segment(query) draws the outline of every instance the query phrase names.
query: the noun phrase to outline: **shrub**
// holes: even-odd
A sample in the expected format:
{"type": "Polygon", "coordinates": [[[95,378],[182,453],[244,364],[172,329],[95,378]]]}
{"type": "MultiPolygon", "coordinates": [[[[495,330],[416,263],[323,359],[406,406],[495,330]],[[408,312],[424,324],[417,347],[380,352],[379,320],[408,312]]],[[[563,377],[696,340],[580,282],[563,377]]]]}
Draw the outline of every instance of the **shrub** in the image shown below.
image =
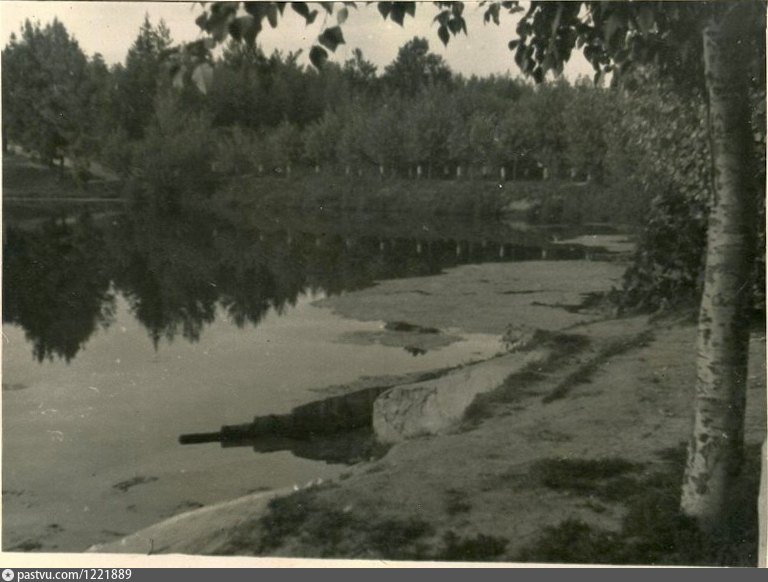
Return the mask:
{"type": "Polygon", "coordinates": [[[173,96],[164,96],[157,101],[154,119],[146,129],[144,140],[136,146],[132,159],[140,184],[139,194],[147,196],[152,202],[162,206],[176,206],[188,197],[212,195],[216,182],[211,166],[214,150],[210,121],[203,115],[185,113],[177,104],[173,96]]]}
{"type": "Polygon", "coordinates": [[[228,130],[223,130],[217,135],[214,165],[216,171],[228,175],[239,175],[252,173],[258,170],[259,165],[264,166],[266,162],[265,142],[252,131],[235,126],[228,130]]]}

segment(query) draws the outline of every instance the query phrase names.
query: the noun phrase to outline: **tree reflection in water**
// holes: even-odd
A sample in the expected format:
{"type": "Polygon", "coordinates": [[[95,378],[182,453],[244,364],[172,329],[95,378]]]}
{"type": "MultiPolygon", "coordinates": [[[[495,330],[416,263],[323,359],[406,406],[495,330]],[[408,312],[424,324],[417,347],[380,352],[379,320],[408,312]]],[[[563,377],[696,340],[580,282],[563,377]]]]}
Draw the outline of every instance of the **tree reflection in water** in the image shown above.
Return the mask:
{"type": "Polygon", "coordinates": [[[35,231],[7,227],[3,248],[3,321],[20,325],[31,343],[34,357],[39,361],[56,357],[71,361],[98,327],[108,327],[114,318],[115,297],[110,288],[111,273],[110,254],[106,248],[104,232],[97,228],[89,215],[85,214],[73,221],[51,218],[35,231]]]}
{"type": "MultiPolygon", "coordinates": [[[[179,335],[193,343],[217,317],[225,316],[239,327],[258,324],[271,309],[280,315],[306,293],[336,294],[369,286],[376,280],[436,274],[453,265],[490,261],[540,259],[546,236],[509,233],[499,242],[486,241],[486,229],[476,229],[461,233],[463,240],[438,234],[439,230],[405,224],[375,228],[337,221],[292,226],[289,220],[246,218],[186,209],[172,215],[137,208],[117,215],[92,215],[85,212],[74,218],[64,216],[7,226],[3,249],[3,321],[23,327],[37,361],[58,357],[70,362],[99,327],[106,328],[113,322],[117,294],[125,296],[132,314],[146,329],[156,349],[161,339],[172,341],[179,335]],[[501,244],[508,250],[500,260],[498,250],[501,244]]],[[[582,258],[581,249],[565,246],[549,246],[548,259],[582,258]]]]}

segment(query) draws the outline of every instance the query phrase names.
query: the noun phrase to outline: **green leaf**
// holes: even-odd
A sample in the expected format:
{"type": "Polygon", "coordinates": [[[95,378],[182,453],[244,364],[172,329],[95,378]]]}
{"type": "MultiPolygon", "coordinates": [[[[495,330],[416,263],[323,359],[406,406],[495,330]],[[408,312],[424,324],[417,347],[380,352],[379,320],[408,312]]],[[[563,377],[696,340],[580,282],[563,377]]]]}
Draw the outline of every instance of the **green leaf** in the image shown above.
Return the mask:
{"type": "Polygon", "coordinates": [[[275,4],[271,4],[266,7],[266,15],[270,24],[271,28],[276,28],[278,24],[278,12],[277,8],[275,4]]]}
{"type": "Polygon", "coordinates": [[[341,28],[338,26],[326,29],[318,38],[318,41],[325,47],[334,52],[339,44],[344,44],[345,42],[341,28]]]}
{"type": "Polygon", "coordinates": [[[440,26],[438,29],[438,36],[442,43],[447,46],[450,39],[450,35],[446,26],[440,26]]]}
{"type": "Polygon", "coordinates": [[[309,55],[310,61],[315,68],[320,69],[324,66],[328,59],[328,55],[327,51],[323,48],[317,45],[313,45],[310,51],[309,55]]]}
{"type": "Polygon", "coordinates": [[[262,16],[264,8],[264,2],[256,1],[248,1],[244,3],[244,8],[246,12],[255,18],[260,20],[262,16]]]}
{"type": "Polygon", "coordinates": [[[518,45],[514,58],[516,63],[521,70],[526,71],[526,59],[524,45],[518,45]]]}
{"type": "Polygon", "coordinates": [[[450,11],[442,11],[435,16],[433,22],[438,22],[442,26],[446,26],[451,15],[450,11]]]}
{"type": "Polygon", "coordinates": [[[386,20],[392,8],[392,2],[380,2],[376,5],[381,15],[386,20]]]}
{"type": "Polygon", "coordinates": [[[223,41],[227,36],[230,22],[234,19],[236,8],[233,4],[227,3],[217,3],[212,5],[210,13],[206,21],[206,31],[214,37],[219,42],[223,41]]]}
{"type": "Polygon", "coordinates": [[[346,7],[342,7],[337,13],[337,22],[339,25],[343,25],[346,21],[348,17],[348,10],[346,7]]]}
{"type": "Polygon", "coordinates": [[[292,2],[291,7],[296,13],[303,17],[308,25],[314,21],[314,17],[312,16],[308,6],[306,2],[292,2]]]}
{"type": "Polygon", "coordinates": [[[257,33],[256,26],[256,22],[251,15],[246,15],[237,18],[230,23],[229,28],[229,32],[233,39],[237,41],[246,40],[250,45],[254,40],[257,33]]]}
{"type": "Polygon", "coordinates": [[[457,35],[462,29],[463,18],[459,17],[456,17],[448,21],[448,27],[450,31],[453,35],[457,35]]]}
{"type": "Polygon", "coordinates": [[[260,21],[253,21],[253,26],[246,28],[243,32],[243,40],[249,45],[253,45],[257,36],[261,32],[262,28],[260,21]]]}
{"type": "MultiPolygon", "coordinates": [[[[297,13],[301,16],[305,18],[309,15],[309,8],[306,2],[291,2],[291,8],[297,13]]],[[[256,2],[253,3],[256,4],[256,2]]]]}
{"type": "Polygon", "coordinates": [[[500,6],[494,3],[489,6],[484,15],[484,22],[487,23],[492,20],[497,26],[499,23],[499,16],[500,6]]]}
{"type": "Polygon", "coordinates": [[[403,26],[404,19],[405,15],[405,8],[401,2],[393,2],[390,12],[390,19],[398,24],[398,25],[403,26]]]}

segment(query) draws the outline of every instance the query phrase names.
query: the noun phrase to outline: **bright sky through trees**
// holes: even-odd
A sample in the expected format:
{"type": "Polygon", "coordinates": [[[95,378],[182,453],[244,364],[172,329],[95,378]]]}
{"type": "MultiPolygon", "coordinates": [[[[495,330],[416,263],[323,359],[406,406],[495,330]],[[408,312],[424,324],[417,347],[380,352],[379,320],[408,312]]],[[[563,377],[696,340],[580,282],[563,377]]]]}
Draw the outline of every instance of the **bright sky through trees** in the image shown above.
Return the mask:
{"type": "MultiPolygon", "coordinates": [[[[446,49],[439,41],[432,20],[436,12],[428,5],[417,11],[415,19],[407,18],[403,28],[388,20],[384,22],[375,7],[361,4],[356,11],[352,11],[344,31],[347,44],[340,46],[333,59],[340,63],[351,57],[353,48],[361,48],[367,58],[379,67],[379,72],[395,58],[398,48],[415,36],[425,36],[429,41],[431,50],[444,58],[454,71],[466,75],[511,74],[515,76],[520,74],[506,43],[514,36],[514,19],[504,18],[500,26],[483,24],[483,8],[469,1],[465,14],[470,35],[455,37],[446,49]]],[[[57,17],[75,37],[86,54],[101,53],[108,65],[124,61],[127,50],[135,38],[146,13],[154,23],[163,18],[170,29],[175,42],[191,41],[200,38],[200,32],[194,21],[201,8],[189,2],[104,2],[2,1],[0,5],[0,39],[4,47],[13,32],[17,33],[24,18],[39,19],[42,25],[57,17]]],[[[277,29],[265,29],[258,38],[268,55],[275,48],[286,51],[304,48],[306,53],[323,25],[323,19],[308,27],[299,16],[287,10],[285,19],[277,29]]],[[[572,79],[582,74],[592,75],[591,68],[580,55],[566,69],[566,75],[572,79]]]]}

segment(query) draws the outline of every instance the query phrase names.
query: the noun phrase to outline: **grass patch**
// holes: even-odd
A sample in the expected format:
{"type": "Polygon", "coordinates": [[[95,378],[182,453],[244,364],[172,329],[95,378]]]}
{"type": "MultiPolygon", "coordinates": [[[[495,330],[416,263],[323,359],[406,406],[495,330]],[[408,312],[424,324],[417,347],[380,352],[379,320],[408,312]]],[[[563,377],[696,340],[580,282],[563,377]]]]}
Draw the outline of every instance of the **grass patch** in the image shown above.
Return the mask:
{"type": "Polygon", "coordinates": [[[646,346],[653,340],[653,334],[651,330],[647,330],[629,339],[623,339],[613,342],[604,348],[593,358],[568,375],[548,394],[542,398],[542,402],[549,403],[565,397],[576,386],[591,382],[593,376],[604,363],[614,357],[634,349],[646,346]]]}
{"type": "Polygon", "coordinates": [[[515,561],[524,562],[563,563],[607,564],[621,563],[615,558],[620,554],[622,545],[616,534],[597,529],[579,520],[573,519],[566,519],[557,526],[544,528],[544,532],[534,544],[518,552],[515,561]]]}
{"type": "Polygon", "coordinates": [[[685,445],[676,449],[661,451],[660,456],[668,462],[668,469],[640,478],[631,491],[624,491],[623,497],[627,510],[619,532],[604,531],[580,520],[570,518],[553,527],[546,528],[540,537],[532,544],[518,553],[514,559],[525,562],[544,562],[614,564],[724,566],[755,566],[757,562],[757,504],[760,470],[760,444],[747,447],[745,464],[733,496],[734,510],[717,531],[707,535],[701,532],[694,521],[679,512],[680,493],[685,460],[685,445]]]}
{"type": "Polygon", "coordinates": [[[464,414],[462,430],[470,430],[486,419],[493,415],[494,405],[500,403],[515,403],[525,397],[537,393],[532,391],[533,386],[542,381],[568,358],[586,349],[590,343],[588,336],[577,334],[567,334],[540,330],[536,330],[533,340],[525,346],[525,352],[537,348],[547,348],[551,351],[544,361],[532,362],[527,364],[517,372],[510,374],[500,386],[492,391],[477,395],[464,414]]]}
{"type": "Polygon", "coordinates": [[[451,488],[445,491],[445,500],[444,507],[447,514],[452,516],[469,512],[472,506],[469,500],[468,494],[464,491],[451,488]]]}
{"type": "Polygon", "coordinates": [[[471,562],[490,561],[498,559],[503,555],[508,544],[508,540],[502,537],[479,534],[473,537],[461,537],[451,530],[444,534],[442,547],[432,558],[436,560],[447,561],[462,561],[471,562]]]}
{"type": "Polygon", "coordinates": [[[403,560],[424,559],[427,555],[427,546],[421,541],[434,533],[432,526],[425,521],[412,517],[405,519],[378,519],[356,513],[350,508],[338,508],[318,495],[327,486],[321,486],[300,491],[285,497],[276,498],[269,502],[267,513],[256,521],[244,524],[224,550],[224,554],[270,555],[287,546],[298,544],[302,547],[301,555],[308,557],[382,558],[403,560]]]}
{"type": "Polygon", "coordinates": [[[583,459],[547,459],[536,462],[531,469],[531,476],[539,483],[548,488],[558,491],[564,491],[609,501],[618,501],[637,488],[637,480],[628,477],[627,473],[639,470],[643,466],[620,458],[612,458],[591,460],[583,459]]]}

